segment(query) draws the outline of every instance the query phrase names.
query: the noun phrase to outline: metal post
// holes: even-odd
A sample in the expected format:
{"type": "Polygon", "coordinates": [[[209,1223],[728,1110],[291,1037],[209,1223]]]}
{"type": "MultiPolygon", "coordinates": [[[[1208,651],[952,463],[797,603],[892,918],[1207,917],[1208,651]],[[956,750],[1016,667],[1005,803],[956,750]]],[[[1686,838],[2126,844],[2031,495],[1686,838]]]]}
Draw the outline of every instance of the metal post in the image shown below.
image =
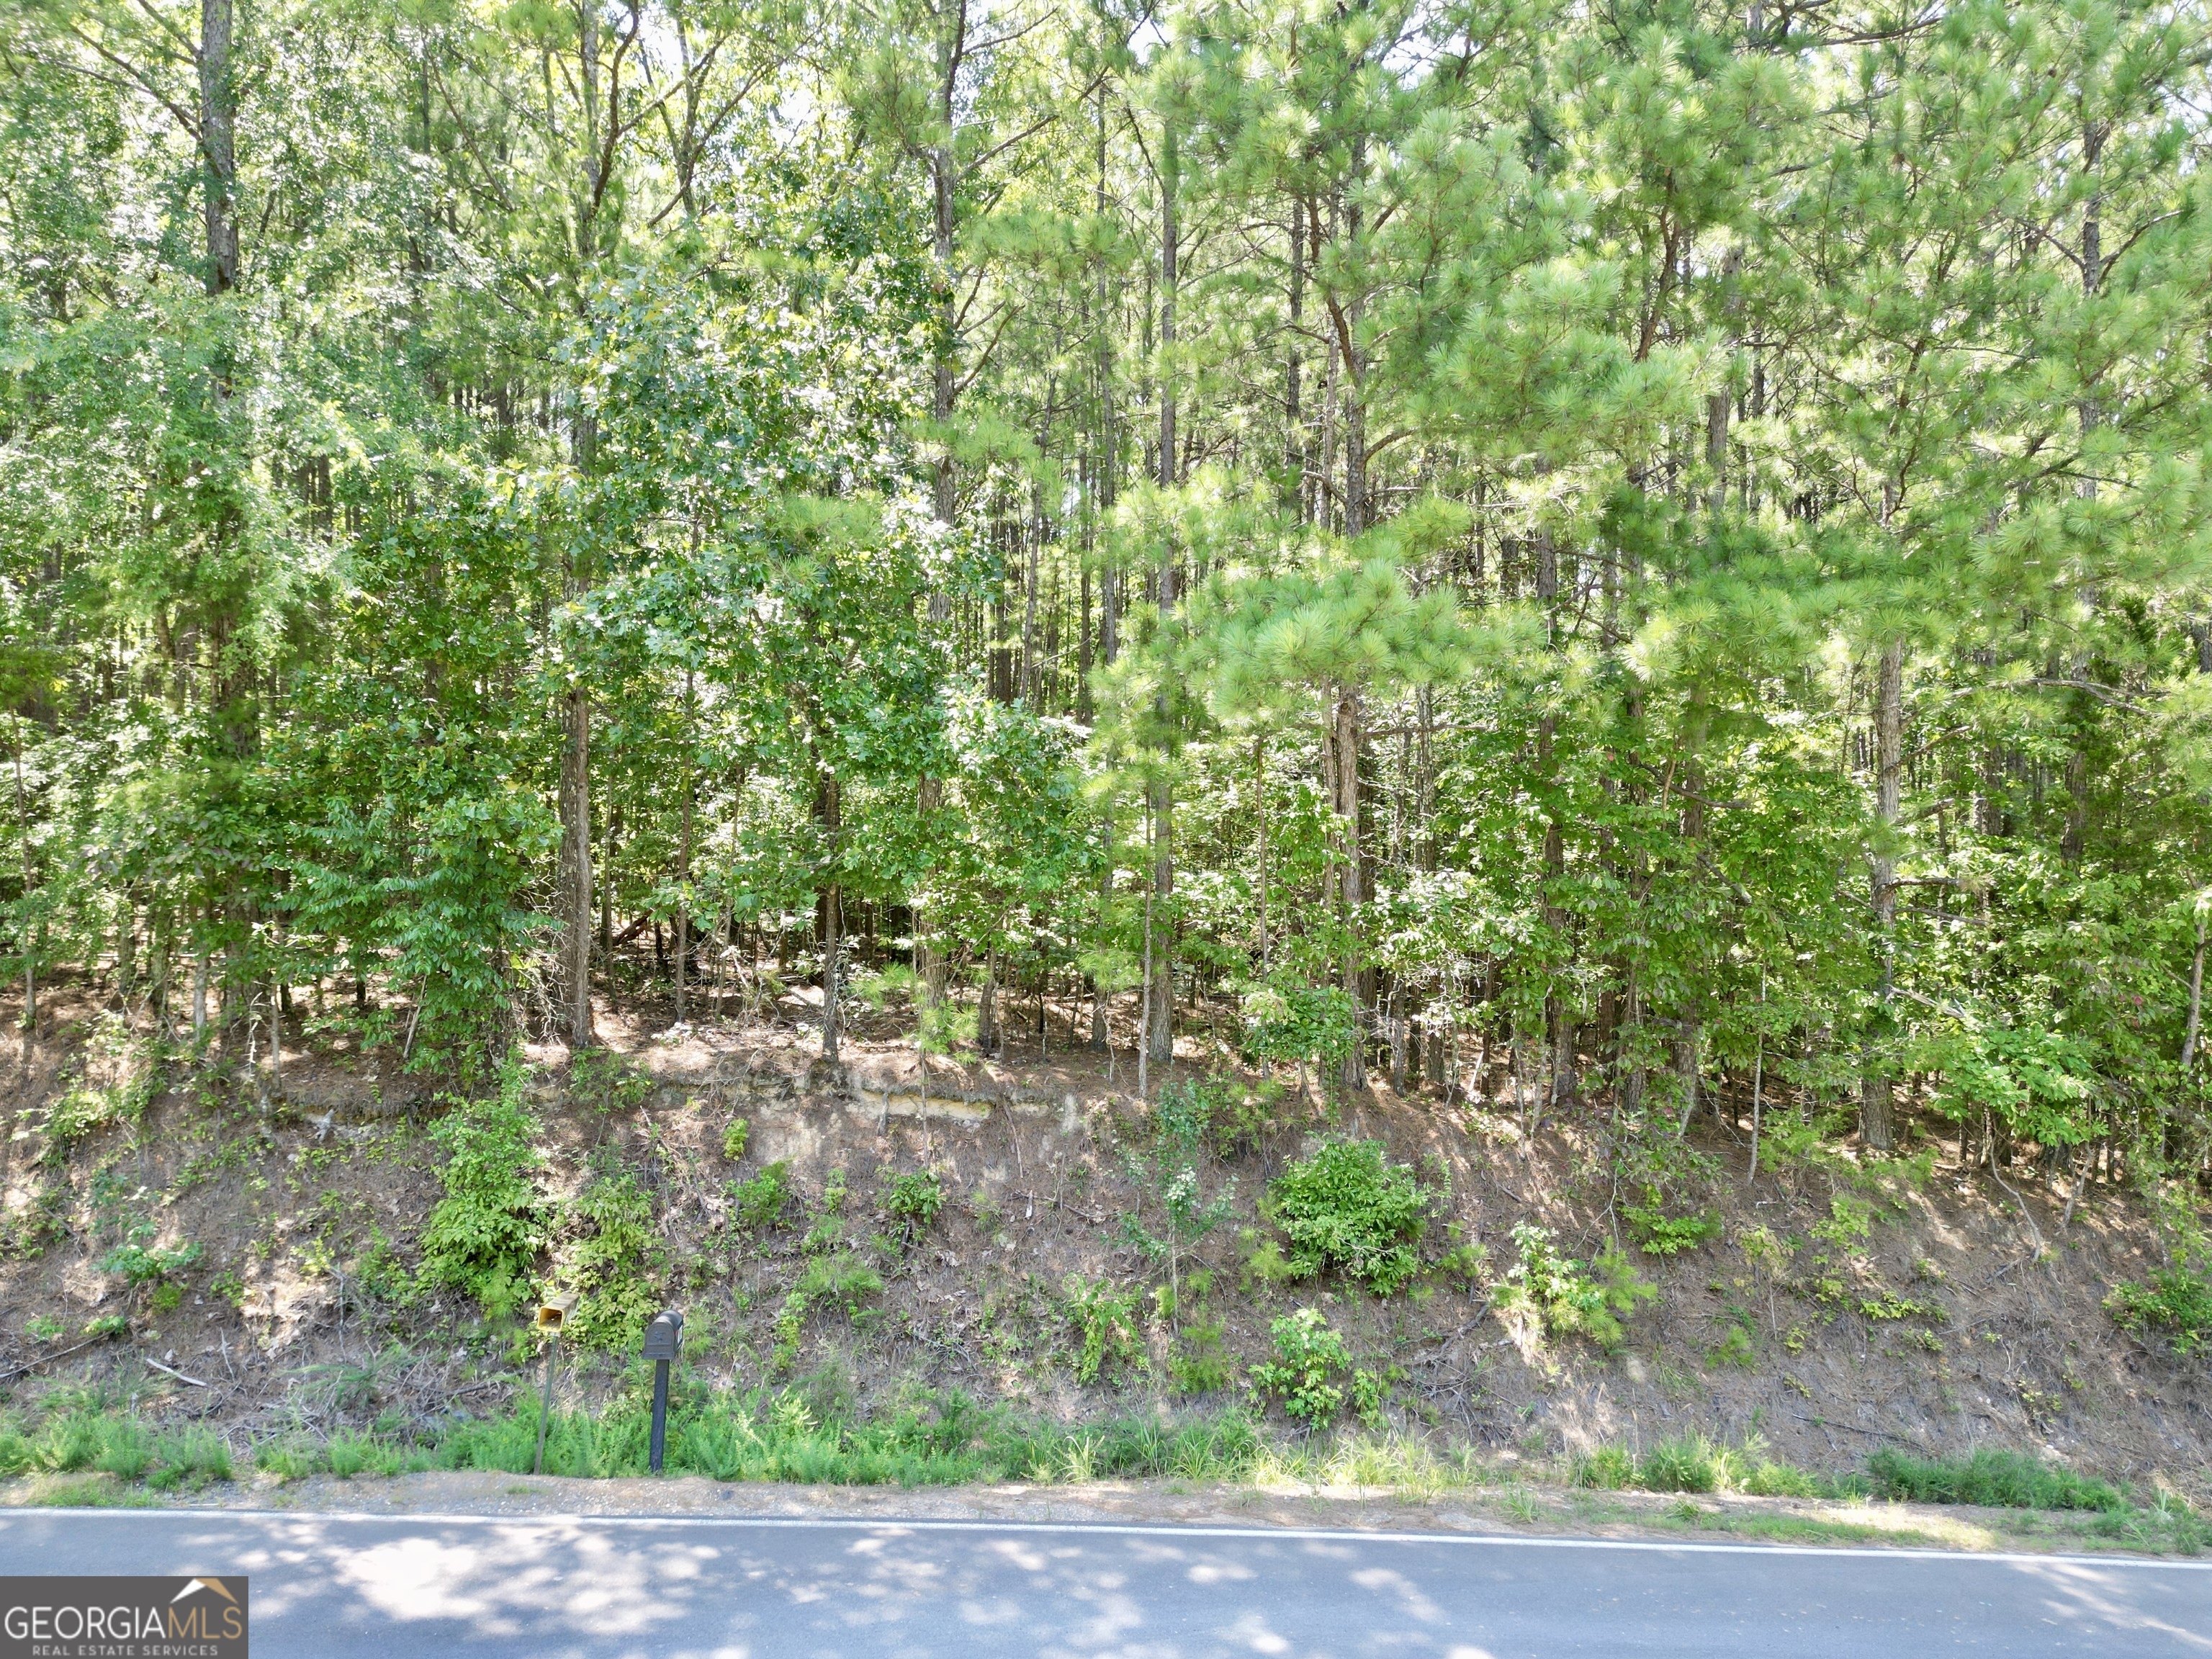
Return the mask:
{"type": "Polygon", "coordinates": [[[656,1474],[662,1471],[665,1443],[665,1423],[670,1364],[680,1354],[680,1334],[684,1316],[672,1308],[655,1317],[646,1333],[643,1357],[654,1362],[655,1370],[649,1451],[649,1469],[656,1474]]]}
{"type": "Polygon", "coordinates": [[[656,1360],[649,1453],[649,1470],[657,1474],[662,1471],[665,1441],[665,1423],[670,1361],[656,1360]]]}
{"type": "Polygon", "coordinates": [[[533,1474],[542,1474],[544,1471],[544,1458],[558,1345],[558,1327],[555,1326],[548,1346],[533,1474]]]}
{"type": "Polygon", "coordinates": [[[546,1296],[539,1304],[535,1322],[537,1328],[548,1334],[549,1340],[533,1474],[542,1474],[552,1389],[557,1360],[558,1339],[568,1313],[574,1310],[578,1297],[573,1293],[546,1296]]]}

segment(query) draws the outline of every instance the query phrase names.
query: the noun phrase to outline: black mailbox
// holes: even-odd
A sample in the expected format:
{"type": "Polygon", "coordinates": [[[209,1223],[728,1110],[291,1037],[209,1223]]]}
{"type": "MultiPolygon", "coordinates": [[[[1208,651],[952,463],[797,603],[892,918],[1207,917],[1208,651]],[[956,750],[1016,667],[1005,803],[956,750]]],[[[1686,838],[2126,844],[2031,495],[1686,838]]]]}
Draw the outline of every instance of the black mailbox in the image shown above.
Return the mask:
{"type": "Polygon", "coordinates": [[[667,1310],[654,1318],[645,1334],[644,1358],[649,1360],[672,1361],[679,1358],[680,1333],[683,1322],[682,1314],[673,1310],[667,1310]]]}

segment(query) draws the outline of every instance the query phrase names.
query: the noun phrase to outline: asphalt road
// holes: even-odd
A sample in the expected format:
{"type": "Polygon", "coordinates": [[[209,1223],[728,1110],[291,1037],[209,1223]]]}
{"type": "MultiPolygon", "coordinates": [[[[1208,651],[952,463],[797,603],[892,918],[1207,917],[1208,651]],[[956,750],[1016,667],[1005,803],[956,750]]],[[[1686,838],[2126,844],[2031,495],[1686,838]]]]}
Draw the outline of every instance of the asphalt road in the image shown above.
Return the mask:
{"type": "Polygon", "coordinates": [[[247,1572],[255,1659],[436,1655],[747,1659],[781,1655],[1101,1656],[1435,1655],[1474,1659],[1563,1655],[1850,1656],[2212,1654],[2212,1565],[2094,1559],[1231,1528],[939,1522],[360,1516],[215,1511],[15,1511],[0,1513],[0,1574],[247,1572]]]}

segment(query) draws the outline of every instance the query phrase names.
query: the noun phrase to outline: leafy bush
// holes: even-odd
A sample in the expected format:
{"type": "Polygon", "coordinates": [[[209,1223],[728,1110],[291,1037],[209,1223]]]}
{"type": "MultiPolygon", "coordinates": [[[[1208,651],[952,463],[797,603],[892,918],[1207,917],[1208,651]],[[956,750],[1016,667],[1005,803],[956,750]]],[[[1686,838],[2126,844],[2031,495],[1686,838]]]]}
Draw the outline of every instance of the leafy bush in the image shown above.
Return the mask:
{"type": "Polygon", "coordinates": [[[545,1206],[530,1176],[539,1162],[537,1143],[542,1126],[526,1103],[525,1072],[518,1058],[511,1056],[501,1071],[501,1089],[495,1098],[458,1103],[430,1132],[448,1157],[439,1174],[445,1194],[433,1208],[421,1237],[422,1258],[417,1280],[423,1285],[454,1286],[474,1297],[494,1317],[506,1314],[525,1297],[533,1265],[544,1241],[545,1206]]]}
{"type": "Polygon", "coordinates": [[[1645,1254],[1666,1259],[1697,1247],[1719,1236],[1723,1225],[1717,1212],[1708,1211],[1687,1217],[1668,1217],[1659,1206],[1656,1194],[1648,1206],[1626,1206],[1622,1211],[1638,1240],[1639,1247],[1645,1254]]]}
{"type": "Polygon", "coordinates": [[[1377,1295],[1389,1295],[1420,1269],[1416,1246],[1429,1222],[1429,1198],[1409,1165],[1389,1164],[1379,1140],[1330,1140],[1307,1158],[1293,1163],[1270,1188],[1276,1219],[1289,1240],[1288,1261],[1300,1277],[1311,1277],[1332,1267],[1363,1282],[1377,1295]]]}
{"type": "Polygon", "coordinates": [[[1136,1291],[1117,1292],[1103,1280],[1095,1284],[1073,1274],[1063,1284],[1063,1310],[1079,1340],[1076,1379],[1084,1385],[1096,1382],[1107,1364],[1133,1364],[1143,1355],[1138,1327],[1139,1295],[1136,1291]]]}
{"type": "Polygon", "coordinates": [[[1626,1334],[1622,1321],[1640,1303],[1656,1297],[1656,1287],[1642,1279],[1625,1256],[1609,1249],[1595,1258],[1595,1276],[1578,1261],[1559,1253],[1550,1231],[1523,1221],[1511,1230],[1519,1258],[1496,1296],[1496,1307],[1510,1320],[1527,1321],[1555,1336],[1585,1334],[1608,1348],[1618,1345],[1626,1334]]]}
{"type": "Polygon", "coordinates": [[[151,1284],[160,1284],[191,1268],[204,1255],[203,1247],[195,1241],[174,1247],[150,1249],[139,1243],[123,1244],[105,1254],[99,1265],[100,1272],[122,1275],[133,1287],[151,1284]]]}
{"type": "Polygon", "coordinates": [[[654,1229],[651,1200],[629,1170],[607,1168],[588,1182],[574,1202],[569,1219],[582,1230],[564,1250],[557,1277],[563,1286],[579,1295],[578,1305],[567,1320],[563,1329],[584,1345],[620,1349],[636,1342],[657,1310],[657,1279],[664,1259],[654,1229]]]}
{"type": "Polygon", "coordinates": [[[2011,1451],[1984,1448],[1963,1459],[1923,1459],[1886,1447],[1870,1455],[1867,1464],[1880,1496],[1900,1500],[2004,1507],[2118,1511],[2129,1507],[2125,1496],[2109,1485],[2011,1451]]]}
{"type": "Polygon", "coordinates": [[[635,1109],[653,1091],[653,1079],[632,1069],[623,1057],[606,1048],[588,1048],[575,1056],[570,1065],[568,1085],[572,1097],[589,1108],[610,1114],[635,1109]]]}
{"type": "Polygon", "coordinates": [[[722,1139],[722,1148],[725,1157],[732,1163],[741,1161],[746,1154],[750,1136],[750,1121],[743,1117],[734,1117],[726,1127],[722,1139]]]}
{"type": "Polygon", "coordinates": [[[1317,1309],[1308,1307],[1273,1321],[1270,1329],[1276,1352],[1275,1361],[1253,1366],[1248,1375],[1256,1392],[1279,1399],[1287,1415],[1316,1430],[1334,1421],[1346,1404],[1347,1384],[1360,1417],[1372,1423],[1379,1422],[1386,1384],[1376,1374],[1355,1368],[1342,1334],[1331,1327],[1317,1309]]]}
{"type": "Polygon", "coordinates": [[[2147,1285],[2123,1282],[2115,1285],[2104,1304],[2117,1326],[2136,1334],[2152,1328],[2172,1332],[2171,1343],[2174,1353],[2185,1357],[2212,1340],[2212,1283],[2203,1271],[2191,1265],[2155,1269],[2147,1285]]]}
{"type": "Polygon", "coordinates": [[[930,1225],[945,1202],[941,1180],[934,1170],[899,1173],[891,1179],[884,1200],[884,1210],[900,1227],[903,1238],[910,1243],[930,1225]]]}
{"type": "Polygon", "coordinates": [[[788,1163],[780,1159],[764,1166],[757,1176],[745,1182],[731,1183],[726,1189],[738,1226],[749,1231],[769,1231],[780,1224],[791,1196],[788,1163]]]}

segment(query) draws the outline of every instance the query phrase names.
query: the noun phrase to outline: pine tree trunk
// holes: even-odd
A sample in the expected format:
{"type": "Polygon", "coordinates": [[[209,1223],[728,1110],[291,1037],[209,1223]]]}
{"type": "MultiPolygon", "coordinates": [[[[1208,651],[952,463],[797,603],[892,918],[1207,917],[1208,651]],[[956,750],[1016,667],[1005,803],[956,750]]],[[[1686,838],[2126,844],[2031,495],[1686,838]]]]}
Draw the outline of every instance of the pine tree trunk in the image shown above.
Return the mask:
{"type": "MultiPolygon", "coordinates": [[[[1876,843],[1870,861],[1870,894],[1880,964],[1878,987],[1880,1037],[1887,1037],[1893,1013],[1894,983],[1895,863],[1889,841],[1899,817],[1903,712],[1902,704],[1903,641],[1893,640],[1883,644],[1879,660],[1875,702],[1876,843]]],[[[1887,1152],[1894,1145],[1893,1084],[1887,1058],[1871,1051],[1866,1055],[1862,1079],[1862,1128],[1869,1147],[1887,1152]]]]}
{"type": "Polygon", "coordinates": [[[834,774],[824,774],[818,787],[819,813],[825,848],[834,874],[824,888],[822,986],[823,1006],[822,1023],[822,1054],[824,1060],[834,1064],[841,1060],[842,1028],[840,998],[843,927],[841,884],[834,872],[842,850],[842,806],[840,781],[834,774]]]}
{"type": "Polygon", "coordinates": [[[1341,982],[1353,1010],[1353,1036],[1340,1066],[1340,1083],[1347,1094],[1366,1087],[1365,1055],[1366,1035],[1364,961],[1359,942],[1364,900],[1358,766],[1362,723],[1361,696],[1353,686],[1339,686],[1334,698],[1330,731],[1331,774],[1340,847],[1340,881],[1347,941],[1341,982]]]}

